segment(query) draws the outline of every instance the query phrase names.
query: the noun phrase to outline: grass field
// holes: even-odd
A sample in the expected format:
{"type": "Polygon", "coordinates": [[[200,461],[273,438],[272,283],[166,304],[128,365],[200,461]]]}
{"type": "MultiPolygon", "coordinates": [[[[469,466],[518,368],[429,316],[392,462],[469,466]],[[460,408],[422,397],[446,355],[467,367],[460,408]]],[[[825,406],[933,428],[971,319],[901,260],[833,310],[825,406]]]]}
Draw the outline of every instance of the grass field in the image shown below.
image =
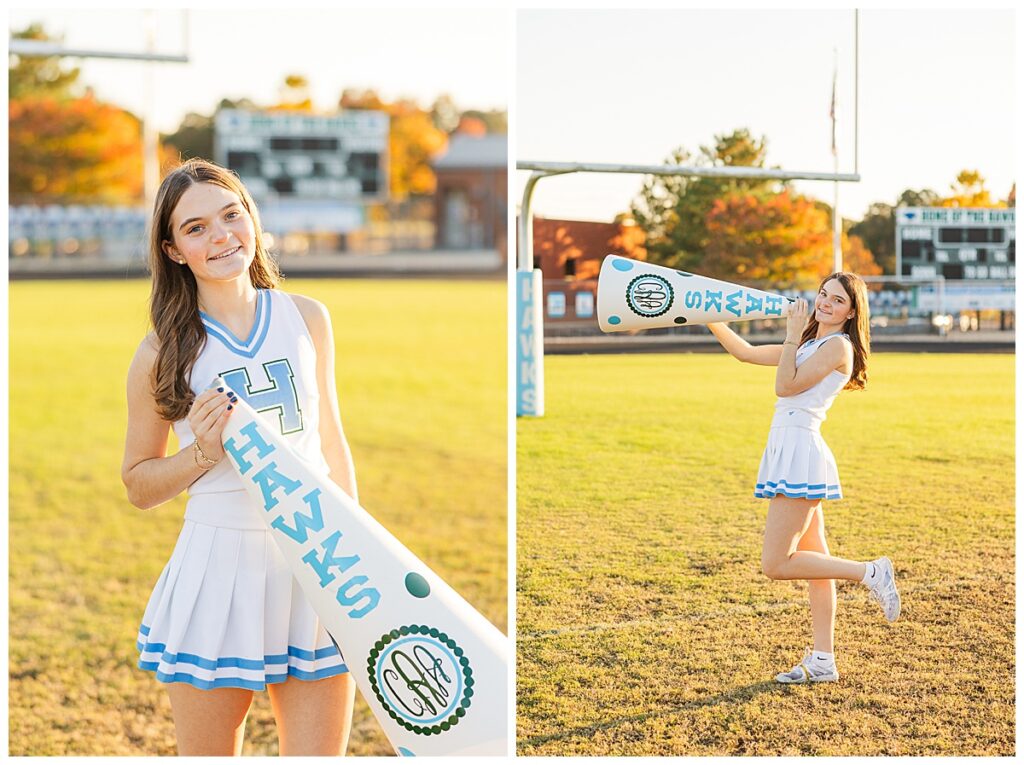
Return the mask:
{"type": "Polygon", "coordinates": [[[760,574],[760,547],[767,502],[751,495],[773,407],[773,369],[740,364],[724,354],[559,356],[546,358],[546,416],[517,422],[517,569],[518,753],[525,755],[1013,755],[1014,751],[1014,358],[1009,355],[875,355],[867,392],[840,394],[822,430],[838,461],[845,499],[824,505],[832,554],[862,560],[888,554],[894,561],[903,599],[902,619],[890,626],[859,584],[839,583],[836,649],[839,683],[782,687],[771,679],[797,662],[811,641],[805,582],[772,582],[760,574]]]}
{"type": "MultiPolygon", "coordinates": [[[[147,327],[148,282],[20,282],[10,285],[10,656],[9,729],[11,755],[174,755],[172,715],[162,684],[136,667],[135,636],[148,596],[173,548],[184,509],[184,497],[147,512],[130,506],[119,478],[125,431],[125,377],[129,362],[147,327]]],[[[343,422],[354,455],[361,499],[366,508],[503,631],[507,629],[507,444],[505,283],[489,282],[293,280],[283,288],[323,300],[333,317],[337,350],[337,378],[343,422]]],[[[276,734],[266,694],[258,692],[248,725],[245,754],[277,754],[276,734]]],[[[357,700],[351,754],[389,754],[391,750],[362,699],[357,700]]]]}

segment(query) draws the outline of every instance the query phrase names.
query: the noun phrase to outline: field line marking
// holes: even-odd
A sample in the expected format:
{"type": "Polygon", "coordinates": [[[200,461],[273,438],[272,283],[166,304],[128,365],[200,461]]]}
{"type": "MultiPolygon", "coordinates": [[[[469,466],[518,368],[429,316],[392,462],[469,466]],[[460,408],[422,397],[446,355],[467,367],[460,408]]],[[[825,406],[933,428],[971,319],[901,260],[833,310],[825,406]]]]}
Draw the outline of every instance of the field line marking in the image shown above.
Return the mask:
{"type": "MultiPolygon", "coordinates": [[[[538,640],[565,635],[642,628],[657,628],[685,622],[703,622],[738,615],[755,615],[767,612],[808,608],[806,600],[798,601],[781,601],[739,605],[732,608],[722,610],[658,618],[640,619],[609,623],[599,623],[523,633],[517,634],[517,643],[538,640]]],[[[920,585],[912,588],[901,588],[901,596],[960,584],[981,582],[992,583],[998,577],[972,577],[920,585]]],[[[866,593],[857,592],[837,596],[837,602],[850,602],[860,600],[866,597],[866,593]]]]}

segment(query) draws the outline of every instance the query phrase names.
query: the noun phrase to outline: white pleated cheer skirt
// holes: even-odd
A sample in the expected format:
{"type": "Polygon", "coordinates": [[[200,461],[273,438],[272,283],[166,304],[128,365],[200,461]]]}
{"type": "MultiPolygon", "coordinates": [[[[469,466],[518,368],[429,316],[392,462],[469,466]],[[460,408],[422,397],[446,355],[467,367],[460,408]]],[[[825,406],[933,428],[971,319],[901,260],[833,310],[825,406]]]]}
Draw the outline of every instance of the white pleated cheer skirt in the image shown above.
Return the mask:
{"type": "Polygon", "coordinates": [[[202,689],[229,687],[263,690],[267,685],[295,677],[302,680],[316,680],[348,672],[344,660],[299,587],[281,553],[243,491],[191,498],[176,546],[149,599],[138,634],[139,668],[154,672],[160,682],[185,682],[202,689]]]}
{"type": "Polygon", "coordinates": [[[818,430],[812,427],[775,426],[770,429],[767,444],[760,463],[754,494],[757,498],[771,498],[779,495],[794,498],[837,500],[843,497],[835,458],[818,430]]]}

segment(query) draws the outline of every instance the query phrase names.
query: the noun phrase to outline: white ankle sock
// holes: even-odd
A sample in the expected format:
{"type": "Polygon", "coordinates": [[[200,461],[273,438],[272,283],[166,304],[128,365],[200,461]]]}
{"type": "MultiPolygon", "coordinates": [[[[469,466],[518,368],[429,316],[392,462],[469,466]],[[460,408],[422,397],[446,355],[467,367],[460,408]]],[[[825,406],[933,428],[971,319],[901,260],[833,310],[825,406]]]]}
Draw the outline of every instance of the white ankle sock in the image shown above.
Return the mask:
{"type": "Polygon", "coordinates": [[[816,650],[812,652],[812,660],[820,664],[829,665],[834,664],[834,653],[828,653],[816,650]]]}
{"type": "Polygon", "coordinates": [[[866,571],[864,576],[861,581],[864,584],[870,587],[874,585],[878,579],[880,572],[880,567],[874,562],[866,562],[866,571]]]}

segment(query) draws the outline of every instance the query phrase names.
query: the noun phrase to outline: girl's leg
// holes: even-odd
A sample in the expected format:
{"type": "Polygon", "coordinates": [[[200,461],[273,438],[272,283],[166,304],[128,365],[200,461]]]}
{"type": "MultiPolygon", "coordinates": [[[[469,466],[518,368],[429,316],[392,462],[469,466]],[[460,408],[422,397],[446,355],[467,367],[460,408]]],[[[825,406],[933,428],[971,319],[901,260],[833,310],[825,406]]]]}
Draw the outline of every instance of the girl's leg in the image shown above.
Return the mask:
{"type": "Polygon", "coordinates": [[[304,681],[290,676],[285,682],[272,684],[267,686],[273,712],[277,723],[280,756],[339,756],[345,753],[351,728],[355,689],[355,682],[350,673],[312,681],[304,681]]]}
{"type": "MultiPolygon", "coordinates": [[[[813,646],[816,651],[833,653],[834,641],[834,630],[836,607],[836,593],[835,582],[832,578],[826,580],[809,580],[809,597],[812,620],[812,628],[814,639],[813,646]]],[[[797,551],[812,551],[829,555],[825,534],[822,508],[819,502],[815,507],[809,526],[799,541],[797,551]]]]}
{"type": "Polygon", "coordinates": [[[225,688],[202,690],[185,683],[169,683],[167,689],[172,708],[179,756],[241,756],[245,722],[252,701],[253,691],[236,688],[225,688]]]}
{"type": "Polygon", "coordinates": [[[813,550],[798,550],[798,543],[810,525],[814,508],[820,503],[816,500],[790,498],[780,495],[770,499],[762,556],[762,566],[764,574],[773,579],[789,580],[794,579],[842,579],[861,582],[866,571],[866,564],[835,557],[813,550]]]}

